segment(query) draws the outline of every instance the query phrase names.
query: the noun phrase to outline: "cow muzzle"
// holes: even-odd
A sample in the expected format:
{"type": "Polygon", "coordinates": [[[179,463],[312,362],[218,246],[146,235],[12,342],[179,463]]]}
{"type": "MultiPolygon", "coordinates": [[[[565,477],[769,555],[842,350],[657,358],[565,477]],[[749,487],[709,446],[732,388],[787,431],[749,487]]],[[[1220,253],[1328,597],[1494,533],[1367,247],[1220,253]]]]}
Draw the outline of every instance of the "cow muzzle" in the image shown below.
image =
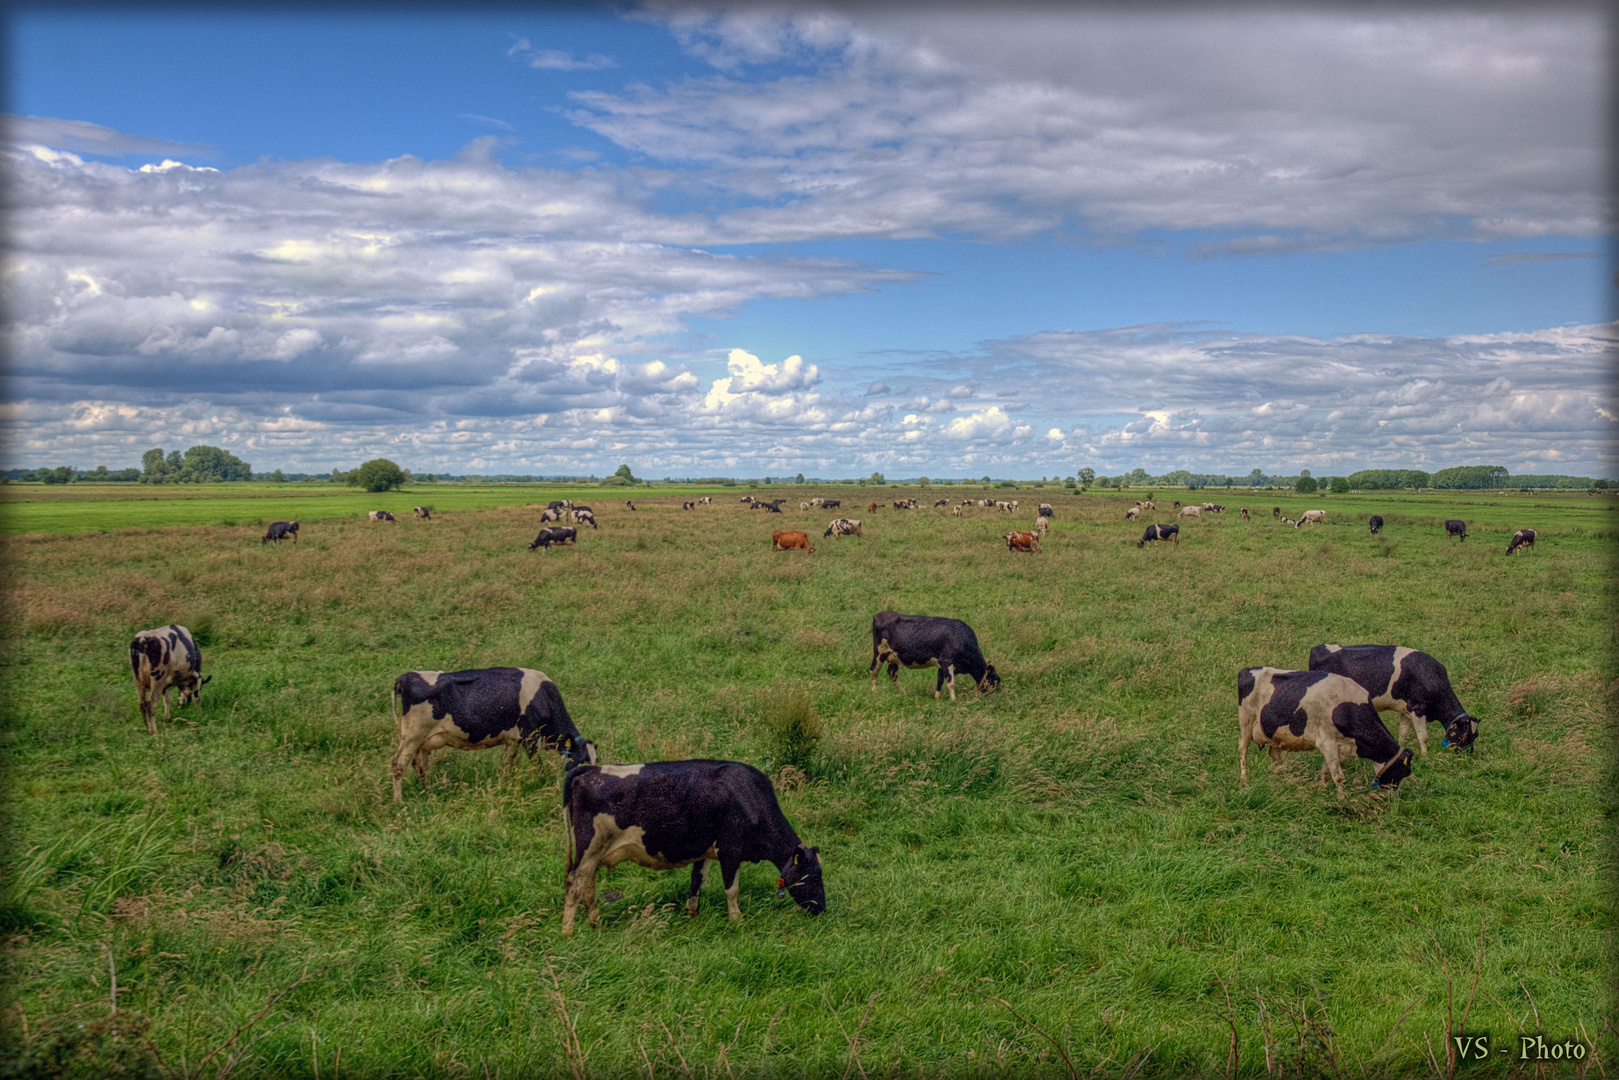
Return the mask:
{"type": "Polygon", "coordinates": [[[1452,747],[1471,750],[1478,733],[1478,721],[1464,712],[1445,726],[1446,739],[1442,741],[1442,747],[1452,747]]]}

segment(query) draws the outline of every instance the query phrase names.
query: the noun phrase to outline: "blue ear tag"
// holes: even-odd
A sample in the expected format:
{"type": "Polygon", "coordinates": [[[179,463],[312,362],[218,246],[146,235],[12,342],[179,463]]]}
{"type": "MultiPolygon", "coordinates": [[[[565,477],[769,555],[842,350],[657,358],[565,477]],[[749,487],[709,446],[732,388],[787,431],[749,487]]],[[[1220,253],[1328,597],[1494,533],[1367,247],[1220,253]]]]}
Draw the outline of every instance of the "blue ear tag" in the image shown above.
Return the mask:
{"type": "Polygon", "coordinates": [[[1444,739],[1441,743],[1442,748],[1446,748],[1450,745],[1448,739],[1444,739]]]}
{"type": "Polygon", "coordinates": [[[1372,787],[1380,787],[1380,779],[1374,778],[1372,787]]]}

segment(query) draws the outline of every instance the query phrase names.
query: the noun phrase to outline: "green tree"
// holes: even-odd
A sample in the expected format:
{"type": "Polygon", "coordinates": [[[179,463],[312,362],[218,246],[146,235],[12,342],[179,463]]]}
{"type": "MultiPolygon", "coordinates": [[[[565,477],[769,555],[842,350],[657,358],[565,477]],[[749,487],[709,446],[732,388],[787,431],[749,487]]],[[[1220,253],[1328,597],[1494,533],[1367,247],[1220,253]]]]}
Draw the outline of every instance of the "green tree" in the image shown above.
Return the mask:
{"type": "Polygon", "coordinates": [[[1317,482],[1305,471],[1300,476],[1294,486],[1295,492],[1299,494],[1312,494],[1316,492],[1318,487],[1317,482]]]}
{"type": "Polygon", "coordinates": [[[40,469],[41,479],[45,484],[67,484],[73,479],[73,469],[69,466],[63,466],[52,470],[40,469]]]}
{"type": "Polygon", "coordinates": [[[920,487],[927,487],[930,485],[930,481],[927,476],[920,477],[918,482],[920,487]]]}
{"type": "Polygon", "coordinates": [[[640,482],[633,474],[630,468],[627,464],[621,464],[615,472],[614,475],[622,478],[631,484],[639,484],[640,482]]]}
{"type": "Polygon", "coordinates": [[[886,483],[884,476],[880,471],[874,471],[868,479],[868,483],[879,486],[886,483]]]}
{"type": "Polygon", "coordinates": [[[1431,475],[1431,487],[1443,489],[1482,489],[1503,487],[1509,474],[1506,468],[1499,466],[1466,466],[1441,470],[1431,475]]]}
{"type": "Polygon", "coordinates": [[[800,471],[797,475],[794,481],[795,484],[801,484],[805,483],[805,479],[804,475],[800,471]]]}
{"type": "Polygon", "coordinates": [[[168,462],[161,447],[156,447],[145,452],[142,457],[143,470],[141,479],[142,483],[163,483],[168,477],[169,469],[168,462]]]}
{"type": "Polygon", "coordinates": [[[991,483],[991,476],[986,475],[981,478],[980,482],[986,485],[991,483]]]}
{"type": "Polygon", "coordinates": [[[405,482],[405,475],[398,465],[387,459],[379,458],[367,462],[346,476],[347,486],[357,486],[369,492],[382,492],[401,487],[405,482]]]}
{"type": "Polygon", "coordinates": [[[1330,482],[1330,491],[1334,494],[1347,494],[1350,490],[1350,486],[1347,479],[1343,477],[1333,477],[1330,482]]]}
{"type": "Polygon", "coordinates": [[[1081,468],[1077,474],[1078,480],[1081,485],[1088,486],[1095,482],[1096,476],[1094,469],[1088,468],[1081,468]]]}
{"type": "Polygon", "coordinates": [[[251,479],[251,466],[233,455],[217,447],[198,445],[186,450],[178,472],[178,480],[190,483],[244,481],[251,479]]]}

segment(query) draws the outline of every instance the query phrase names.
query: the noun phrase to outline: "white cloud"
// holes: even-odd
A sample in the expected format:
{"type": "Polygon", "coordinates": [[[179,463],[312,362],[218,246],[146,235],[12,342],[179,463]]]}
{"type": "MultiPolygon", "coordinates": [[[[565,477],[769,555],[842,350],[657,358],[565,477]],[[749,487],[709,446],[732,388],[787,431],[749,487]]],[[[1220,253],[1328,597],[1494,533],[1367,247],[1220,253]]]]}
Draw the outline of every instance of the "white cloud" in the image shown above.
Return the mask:
{"type": "Polygon", "coordinates": [[[618,67],[618,60],[601,54],[592,54],[586,57],[576,58],[568,51],[552,49],[535,49],[527,39],[520,39],[507,50],[507,56],[522,60],[529,67],[545,70],[567,71],[598,70],[618,67]]]}

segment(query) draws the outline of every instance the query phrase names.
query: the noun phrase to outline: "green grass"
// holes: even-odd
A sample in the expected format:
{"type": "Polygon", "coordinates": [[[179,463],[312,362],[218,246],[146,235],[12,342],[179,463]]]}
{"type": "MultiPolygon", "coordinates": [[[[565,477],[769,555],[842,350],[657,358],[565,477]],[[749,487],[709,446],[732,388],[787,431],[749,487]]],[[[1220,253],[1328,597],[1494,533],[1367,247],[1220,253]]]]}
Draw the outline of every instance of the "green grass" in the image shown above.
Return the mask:
{"type": "MultiPolygon", "coordinates": [[[[1069,1075],[1048,1034],[1084,1075],[1225,1076],[1230,1035],[1221,980],[1230,987],[1242,1076],[1265,1076],[1263,1025],[1287,1074],[1412,1076],[1444,1072],[1447,961],[1461,1018],[1483,923],[1482,964],[1468,1030],[1591,1036],[1610,1071],[1619,1060],[1613,1032],[1613,500],[1574,495],[1398,494],[1329,498],[1215,493],[1233,512],[1186,526],[1180,547],[1137,550],[1123,499],[1020,490],[1022,528],[1042,498],[1058,508],[1042,555],[1009,555],[1004,514],[888,509],[891,490],[825,489],[865,522],[865,539],[821,539],[828,513],[765,515],[738,507],[734,490],[691,513],[674,496],[590,498],[603,524],[574,550],[526,552],[539,515],[519,506],[458,507],[389,528],[338,515],[307,529],[298,547],[260,548],[261,529],[220,525],[5,539],[10,635],[4,737],[6,1057],[32,1062],[61,1047],[140,1064],[142,1030],[176,1073],[197,1063],[307,971],[205,1075],[258,1036],[231,1075],[328,1076],[733,1075],[1069,1075]],[[709,755],[751,761],[780,779],[782,807],[824,862],[830,910],[813,919],[774,895],[774,868],[744,867],[738,925],[712,887],[696,920],[681,915],[689,875],[624,866],[602,878],[604,929],[561,939],[562,841],[554,764],[501,768],[499,751],[435,754],[428,788],[407,777],[403,807],[391,802],[389,685],[402,670],[500,664],[545,669],[607,762],[709,755]],[[1482,728],[1475,754],[1430,753],[1393,798],[1353,763],[1345,802],[1316,786],[1314,754],[1237,784],[1234,675],[1243,664],[1301,665],[1319,641],[1408,643],[1440,657],[1482,728]],[[870,615],[883,608],[967,618],[1006,682],[998,694],[934,702],[927,670],[869,689],[870,615]],[[132,632],[175,620],[197,632],[212,680],[199,703],[145,735],[125,657],[132,632]],[[1295,530],[1270,521],[1270,507],[1327,509],[1327,525],[1295,530]],[[818,552],[770,552],[770,530],[810,527],[818,552]],[[1502,556],[1512,527],[1540,529],[1534,554],[1502,556]],[[107,1019],[109,952],[121,990],[119,1018],[107,1019]],[[1446,542],[1438,520],[1472,521],[1467,543],[1446,542]],[[1390,521],[1382,536],[1367,535],[1368,512],[1390,521]]],[[[1506,1075],[1505,1058],[1465,1075],[1506,1075]]]]}

